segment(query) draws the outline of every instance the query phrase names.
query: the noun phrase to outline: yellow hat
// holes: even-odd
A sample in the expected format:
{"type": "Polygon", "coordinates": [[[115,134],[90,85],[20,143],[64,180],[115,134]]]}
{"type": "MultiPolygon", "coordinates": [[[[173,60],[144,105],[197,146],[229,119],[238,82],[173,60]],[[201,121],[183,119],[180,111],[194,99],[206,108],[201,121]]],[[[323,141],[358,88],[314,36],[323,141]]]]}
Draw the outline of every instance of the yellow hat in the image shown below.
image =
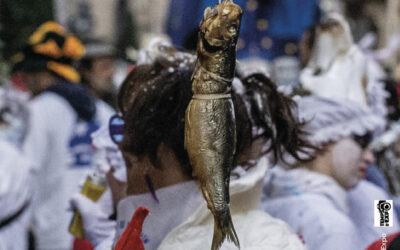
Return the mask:
{"type": "Polygon", "coordinates": [[[80,40],[73,36],[66,33],[65,29],[62,26],[55,22],[50,21],[41,25],[30,37],[26,46],[23,51],[15,56],[13,62],[14,64],[13,71],[26,71],[30,72],[34,71],[49,70],[61,77],[69,81],[76,83],[80,82],[80,75],[74,68],[72,65],[74,61],[81,59],[84,54],[85,49],[80,40]]]}

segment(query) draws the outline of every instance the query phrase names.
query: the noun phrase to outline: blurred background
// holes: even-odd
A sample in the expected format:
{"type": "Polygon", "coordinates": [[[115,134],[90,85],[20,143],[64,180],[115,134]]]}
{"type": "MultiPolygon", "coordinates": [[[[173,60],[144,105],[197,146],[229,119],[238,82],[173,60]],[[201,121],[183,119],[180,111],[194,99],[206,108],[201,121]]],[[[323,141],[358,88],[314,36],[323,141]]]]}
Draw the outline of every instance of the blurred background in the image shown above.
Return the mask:
{"type": "MultiPolygon", "coordinates": [[[[23,138],[28,131],[38,137],[27,137],[24,147],[30,157],[41,156],[39,176],[55,186],[66,187],[65,194],[51,188],[54,204],[40,202],[44,212],[52,211],[56,223],[51,225],[66,234],[72,211],[65,212],[70,196],[79,187],[78,182],[97,166],[95,154],[101,151],[92,147],[91,133],[102,127],[108,127],[116,112],[118,88],[133,67],[147,62],[149,51],[159,42],[170,41],[180,51],[196,52],[198,28],[205,8],[217,4],[217,0],[0,0],[0,90],[5,87],[4,93],[11,93],[9,86],[28,91],[34,96],[52,93],[60,99],[56,102],[70,111],[70,118],[58,110],[51,110],[52,104],[45,99],[24,97],[24,103],[9,94],[0,96],[0,133],[2,127],[23,138]],[[45,56],[45,67],[39,70],[18,68],[21,61],[29,65],[29,57],[36,53],[45,56]],[[47,163],[51,168],[54,159],[59,180],[68,180],[61,184],[53,180],[53,176],[46,173],[47,163]],[[17,107],[37,108],[37,113],[30,111],[30,124],[17,107]],[[16,118],[2,125],[2,110],[5,114],[15,110],[16,118]],[[44,143],[47,129],[57,128],[52,138],[54,144],[44,143]],[[83,46],[64,32],[59,24],[82,41],[86,52],[83,56],[83,46]],[[54,145],[58,145],[66,161],[59,164],[60,157],[52,151],[54,145]],[[79,86],[68,84],[60,85],[59,79],[83,83],[79,86]],[[30,36],[40,33],[37,43],[29,44],[30,36]],[[61,134],[69,142],[68,147],[58,142],[61,134]],[[72,164],[66,160],[72,151],[76,161],[72,164]],[[63,214],[64,228],[60,224],[59,216],[54,211],[63,214]],[[58,171],[58,165],[65,168],[69,175],[58,171]],[[79,115],[88,111],[90,118],[84,119],[79,115]],[[37,28],[48,21],[58,22],[45,24],[46,28],[37,28]],[[50,69],[50,62],[60,63],[50,69]],[[66,96],[71,90],[76,96],[66,96]],[[74,104],[70,108],[64,99],[74,104]],[[63,203],[57,201],[59,192],[63,203]],[[41,117],[50,113],[47,120],[41,117]],[[75,50],[79,56],[70,55],[75,50]],[[68,129],[63,119],[71,125],[68,129]],[[33,87],[42,87],[39,92],[33,87]],[[44,127],[34,126],[36,122],[44,127]],[[42,156],[35,151],[40,149],[42,156]],[[9,99],[2,97],[10,95],[9,99]],[[56,86],[60,89],[49,88],[56,86]]],[[[400,212],[400,107],[399,103],[400,83],[400,0],[234,0],[244,11],[239,38],[237,42],[237,75],[242,77],[261,72],[270,77],[283,94],[301,95],[312,94],[329,98],[338,97],[322,95],[333,93],[351,99],[347,86],[356,86],[356,99],[365,107],[369,107],[375,115],[383,117],[387,121],[386,134],[376,140],[372,147],[377,158],[378,173],[371,172],[369,176],[395,198],[395,208],[400,212]],[[336,26],[324,19],[331,12],[338,12],[347,20],[337,19],[336,26]],[[328,40],[322,40],[326,34],[331,35],[328,40]],[[336,67],[330,67],[336,62],[336,67]]],[[[39,193],[47,199],[48,187],[38,187],[39,193]]],[[[49,236],[52,231],[48,231],[36,235],[49,236]]],[[[44,245],[39,236],[36,240],[39,246],[44,245]]],[[[18,139],[17,148],[22,148],[22,141],[18,139]]],[[[39,217],[47,223],[47,215],[39,217]]],[[[110,142],[117,153],[119,148],[110,142]]],[[[11,164],[2,164],[10,169],[11,164]]],[[[31,237],[30,246],[34,245],[31,237]]]]}
{"type": "MultiPolygon", "coordinates": [[[[59,23],[83,40],[98,39],[114,45],[121,60],[135,61],[137,56],[136,49],[143,47],[154,35],[167,37],[180,49],[194,50],[197,37],[197,28],[205,7],[215,4],[217,0],[188,1],[182,0],[72,0],[68,1],[58,0],[39,0],[35,1],[17,0],[0,0],[0,48],[1,74],[5,75],[8,71],[6,62],[21,48],[28,37],[39,25],[48,20],[53,20],[59,23]]],[[[298,43],[304,31],[317,22],[324,13],[335,11],[340,12],[348,18],[355,39],[357,43],[368,37],[368,49],[375,49],[387,46],[392,36],[400,31],[399,12],[399,1],[395,0],[284,0],[280,1],[262,0],[239,0],[234,1],[245,9],[241,34],[238,44],[238,59],[260,57],[270,64],[270,74],[277,68],[290,74],[275,75],[276,81],[289,84],[293,84],[299,63],[296,59],[299,51],[298,43]]],[[[399,57],[397,53],[393,53],[390,57],[386,58],[383,63],[386,69],[395,77],[396,67],[399,57]]]]}

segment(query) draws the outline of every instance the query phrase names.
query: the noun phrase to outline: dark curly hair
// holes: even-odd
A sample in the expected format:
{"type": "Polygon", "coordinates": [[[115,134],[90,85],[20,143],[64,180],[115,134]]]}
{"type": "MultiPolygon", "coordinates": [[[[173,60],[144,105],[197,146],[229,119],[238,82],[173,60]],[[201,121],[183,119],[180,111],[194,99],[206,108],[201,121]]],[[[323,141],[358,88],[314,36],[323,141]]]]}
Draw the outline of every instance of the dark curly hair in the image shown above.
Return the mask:
{"type": "Polygon", "coordinates": [[[178,68],[173,65],[164,64],[157,62],[152,65],[145,65],[137,66],[128,76],[120,89],[118,101],[120,111],[122,112],[125,123],[124,128],[124,138],[121,145],[122,150],[133,154],[137,156],[148,156],[151,161],[156,167],[160,166],[157,155],[157,150],[160,144],[163,143],[172,150],[178,161],[182,164],[185,173],[191,175],[191,171],[187,154],[184,149],[184,120],[186,108],[192,96],[191,87],[191,78],[192,70],[188,68],[184,69],[178,68]]]}
{"type": "MultiPolygon", "coordinates": [[[[136,67],[127,77],[120,88],[118,100],[119,109],[123,116],[125,122],[124,129],[124,138],[120,146],[123,151],[131,153],[137,156],[148,156],[150,160],[155,167],[160,167],[157,155],[157,150],[160,144],[164,143],[167,147],[171,149],[182,166],[183,170],[186,175],[191,176],[192,170],[187,153],[184,147],[184,141],[185,111],[192,97],[192,84],[191,77],[195,66],[188,63],[187,67],[179,67],[176,63],[159,60],[150,65],[141,65],[136,67]]],[[[251,136],[251,123],[248,117],[246,109],[241,97],[233,93],[232,98],[235,107],[237,138],[236,155],[240,155],[246,147],[250,146],[252,141],[251,136]]]]}
{"type": "Polygon", "coordinates": [[[300,122],[296,116],[297,110],[297,105],[291,98],[279,92],[275,83],[262,73],[257,73],[243,78],[242,81],[245,88],[245,92],[242,97],[248,105],[249,114],[253,129],[257,134],[253,135],[253,139],[260,137],[269,139],[269,146],[264,153],[272,152],[275,163],[279,160],[285,161],[284,154],[288,153],[290,155],[300,162],[306,162],[312,160],[314,156],[309,153],[318,150],[307,141],[307,133],[304,129],[305,123],[300,122]]]}
{"type": "MultiPolygon", "coordinates": [[[[121,87],[118,100],[119,109],[125,122],[124,129],[124,138],[120,146],[121,150],[130,153],[139,157],[148,156],[153,165],[157,168],[161,167],[157,153],[158,147],[163,144],[172,150],[182,167],[183,171],[187,176],[191,176],[192,170],[187,153],[184,146],[185,111],[192,97],[191,81],[194,65],[185,65],[188,67],[180,67],[172,62],[159,60],[152,64],[137,66],[127,77],[121,87]]],[[[298,137],[302,132],[301,127],[292,114],[291,108],[295,105],[292,100],[278,93],[275,86],[269,79],[262,75],[254,75],[244,79],[247,91],[245,97],[232,92],[232,98],[235,110],[237,139],[235,162],[244,150],[250,146],[255,138],[251,136],[253,126],[265,128],[262,136],[270,138],[272,142],[269,150],[273,150],[274,156],[278,158],[283,155],[283,149],[297,158],[298,148],[308,145],[298,137]],[[257,104],[252,101],[251,96],[260,93],[263,97],[264,103],[269,111],[262,109],[257,109],[257,104]],[[246,107],[246,101],[252,105],[250,116],[246,107]],[[251,79],[258,79],[264,86],[252,83],[251,79]]]]}

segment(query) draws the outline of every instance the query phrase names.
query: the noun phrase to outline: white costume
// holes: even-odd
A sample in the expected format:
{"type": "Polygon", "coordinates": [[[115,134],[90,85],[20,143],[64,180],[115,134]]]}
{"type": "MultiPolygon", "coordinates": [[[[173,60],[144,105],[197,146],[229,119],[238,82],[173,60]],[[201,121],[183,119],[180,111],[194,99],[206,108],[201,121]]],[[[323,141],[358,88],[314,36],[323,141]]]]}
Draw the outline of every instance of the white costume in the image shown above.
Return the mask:
{"type": "MultiPolygon", "coordinates": [[[[382,232],[394,232],[398,227],[386,230],[373,227],[373,199],[385,199],[384,191],[372,186],[364,181],[359,181],[355,189],[347,191],[342,187],[332,177],[312,171],[301,166],[288,171],[284,166],[272,168],[265,177],[265,185],[263,195],[263,208],[268,213],[287,222],[297,233],[301,234],[306,244],[310,250],[334,250],[338,249],[349,250],[361,250],[376,240],[380,238],[382,232]]],[[[385,123],[381,116],[377,115],[357,104],[348,100],[335,101],[318,97],[305,97],[297,101],[300,121],[309,121],[305,128],[310,133],[307,137],[312,144],[318,146],[335,142],[355,134],[361,136],[370,131],[382,129],[385,123]]]]}
{"type": "Polygon", "coordinates": [[[32,183],[34,164],[23,156],[20,151],[20,147],[26,133],[27,126],[27,122],[29,115],[26,105],[28,99],[28,95],[14,89],[5,83],[5,87],[0,87],[0,250],[26,250],[28,237],[27,232],[30,220],[31,203],[31,198],[33,194],[32,183]]]}
{"type": "Polygon", "coordinates": [[[65,98],[51,92],[44,92],[30,102],[31,115],[30,128],[24,147],[27,156],[38,165],[38,177],[35,182],[37,192],[35,198],[33,220],[36,240],[38,249],[70,249],[72,245],[72,235],[69,234],[68,229],[72,216],[72,212],[66,210],[70,207],[68,202],[71,195],[79,190],[79,186],[90,171],[93,152],[90,141],[90,134],[102,124],[107,124],[110,113],[101,105],[97,105],[97,111],[95,120],[89,124],[81,121],[75,111],[65,98]]]}
{"type": "Polygon", "coordinates": [[[294,231],[302,236],[306,244],[310,250],[324,249],[325,250],[334,250],[338,249],[345,250],[361,250],[361,240],[356,228],[349,218],[348,215],[349,208],[346,202],[346,192],[330,177],[302,168],[286,171],[279,167],[275,167],[268,172],[265,181],[263,204],[263,209],[275,217],[284,220],[292,227],[294,231]]]}
{"type": "Polygon", "coordinates": [[[0,141],[0,223],[14,216],[17,216],[5,226],[0,228],[0,250],[27,250],[27,230],[29,225],[30,211],[30,207],[33,190],[31,186],[33,175],[33,166],[32,162],[27,160],[17,149],[14,145],[4,141],[0,141]]]}
{"type": "MultiPolygon", "coordinates": [[[[121,201],[118,207],[117,235],[120,235],[124,227],[118,227],[122,225],[126,226],[135,210],[139,206],[148,206],[150,214],[145,220],[142,233],[146,249],[157,249],[162,250],[173,249],[188,249],[195,250],[206,249],[211,247],[213,226],[213,216],[207,208],[205,201],[201,199],[201,194],[194,182],[187,182],[164,188],[156,191],[161,204],[164,199],[169,199],[168,203],[175,203],[179,211],[175,212],[171,209],[158,210],[156,201],[152,201],[149,194],[138,196],[130,196],[121,201]],[[147,247],[155,239],[161,240],[158,248],[154,245],[147,247]],[[138,198],[144,196],[149,197],[140,202],[138,198]],[[180,217],[172,215],[180,211],[180,217]],[[160,223],[164,220],[168,220],[169,224],[160,223]],[[163,197],[163,193],[169,193],[168,197],[163,197]],[[180,199],[180,197],[188,197],[188,199],[180,199]],[[158,231],[151,231],[158,227],[158,231]],[[176,194],[171,196],[172,192],[176,194]]],[[[285,223],[266,214],[260,210],[260,199],[262,184],[262,180],[268,165],[267,158],[262,158],[257,165],[246,172],[239,179],[231,180],[230,189],[231,198],[230,200],[232,219],[240,241],[241,249],[248,250],[257,249],[296,250],[305,249],[297,235],[293,234],[291,230],[285,223]]],[[[222,245],[221,250],[232,249],[238,249],[231,243],[226,242],[222,245]]]]}
{"type": "Polygon", "coordinates": [[[346,20],[338,14],[332,14],[326,19],[335,21],[341,27],[331,28],[323,31],[320,27],[317,31],[316,43],[313,49],[312,57],[306,68],[301,72],[300,81],[303,87],[309,90],[315,95],[327,98],[338,99],[347,99],[355,102],[365,107],[370,107],[378,114],[385,116],[387,111],[385,105],[385,99],[387,95],[383,85],[380,81],[385,78],[385,73],[375,61],[365,55],[353,41],[350,29],[346,20]]]}
{"type": "Polygon", "coordinates": [[[275,167],[268,172],[265,181],[263,200],[263,209],[275,217],[284,220],[292,227],[295,232],[301,235],[310,250],[318,249],[331,250],[339,249],[348,250],[362,250],[381,237],[382,233],[390,234],[398,231],[397,218],[394,218],[395,226],[390,228],[374,228],[374,200],[383,199],[388,199],[387,194],[381,189],[373,184],[363,180],[353,189],[348,192],[338,185],[336,181],[330,177],[302,168],[286,170],[280,167],[275,167]]]}

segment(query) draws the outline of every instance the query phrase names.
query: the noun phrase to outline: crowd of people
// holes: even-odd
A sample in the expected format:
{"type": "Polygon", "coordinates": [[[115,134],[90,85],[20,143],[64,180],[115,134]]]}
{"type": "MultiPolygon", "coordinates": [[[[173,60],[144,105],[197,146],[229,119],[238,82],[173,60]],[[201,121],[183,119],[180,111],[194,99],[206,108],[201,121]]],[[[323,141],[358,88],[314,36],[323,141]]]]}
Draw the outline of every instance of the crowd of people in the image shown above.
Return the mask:
{"type": "MultiPolygon", "coordinates": [[[[172,0],[170,15],[163,35],[148,40],[143,48],[138,49],[137,58],[125,72],[123,82],[115,84],[117,50],[113,45],[99,39],[81,40],[54,21],[45,22],[30,36],[25,45],[10,61],[11,70],[9,78],[0,80],[0,250],[62,250],[211,249],[213,218],[197,184],[184,143],[185,131],[185,113],[193,94],[192,89],[193,72],[198,66],[195,50],[200,12],[217,1],[199,1],[194,4],[188,1],[172,0]],[[190,9],[195,15],[181,15],[190,9]]],[[[292,13],[286,9],[290,1],[237,1],[245,13],[237,47],[238,59],[231,92],[236,122],[236,148],[230,180],[230,210],[241,249],[312,250],[359,250],[400,249],[400,113],[398,85],[381,64],[382,50],[375,51],[357,43],[369,32],[376,32],[376,27],[353,12],[360,1],[350,1],[344,13],[325,13],[314,0],[301,1],[301,8],[292,13]],[[389,221],[379,218],[388,211],[389,221]],[[288,14],[283,20],[280,13],[288,14]]],[[[237,249],[234,243],[226,240],[220,249],[237,249]]]]}

